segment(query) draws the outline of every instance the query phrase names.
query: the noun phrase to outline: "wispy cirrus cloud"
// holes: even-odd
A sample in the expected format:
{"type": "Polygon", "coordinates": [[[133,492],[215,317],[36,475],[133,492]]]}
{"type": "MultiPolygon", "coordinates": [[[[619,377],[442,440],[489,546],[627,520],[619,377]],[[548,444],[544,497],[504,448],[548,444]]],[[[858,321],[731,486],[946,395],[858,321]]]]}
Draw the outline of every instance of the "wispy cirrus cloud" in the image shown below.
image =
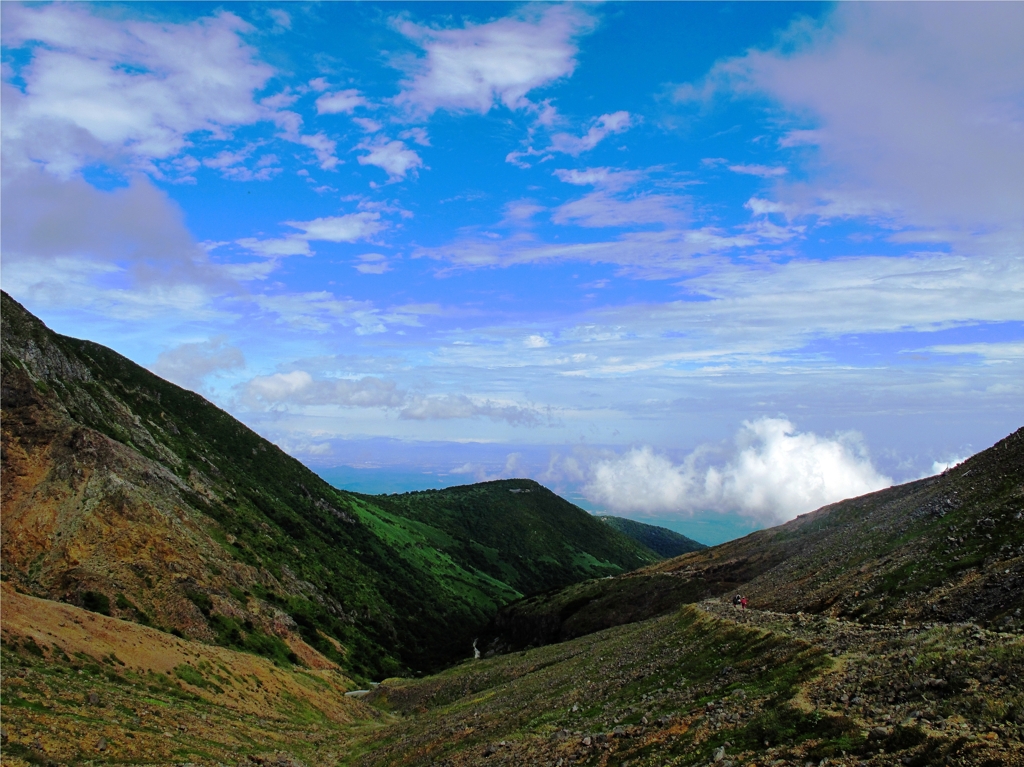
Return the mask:
{"type": "MultiPolygon", "coordinates": [[[[447,269],[462,270],[485,268],[504,268],[538,263],[577,262],[615,265],[625,274],[641,278],[662,279],[706,268],[693,259],[697,256],[715,254],[752,246],[758,242],[756,235],[748,233],[735,234],[709,227],[690,229],[663,229],[659,231],[632,231],[621,234],[612,239],[564,244],[539,242],[519,235],[503,238],[472,236],[460,238],[443,246],[417,248],[412,253],[412,258],[427,258],[448,263],[447,269]]],[[[580,219],[587,220],[581,209],[580,219]]]]}
{"type": "Polygon", "coordinates": [[[324,333],[339,327],[354,327],[356,335],[368,335],[385,332],[387,328],[380,316],[380,312],[372,302],[341,298],[327,291],[293,292],[271,295],[266,294],[253,296],[252,300],[263,310],[278,318],[283,323],[294,328],[319,333],[324,333]]]}
{"type": "Polygon", "coordinates": [[[595,119],[586,133],[578,137],[568,133],[556,133],[551,136],[551,144],[547,151],[567,154],[574,157],[595,147],[608,136],[624,132],[634,125],[634,119],[628,111],[621,110],[616,112],[602,115],[595,119]]]}
{"type": "Polygon", "coordinates": [[[533,407],[458,394],[443,394],[427,395],[404,391],[394,381],[372,376],[357,378],[333,378],[315,377],[303,369],[257,377],[236,388],[241,402],[251,410],[313,406],[330,406],[346,408],[367,408],[398,409],[401,420],[430,421],[485,418],[514,425],[534,425],[540,422],[540,414],[533,407]]]}
{"type": "Polygon", "coordinates": [[[596,190],[581,198],[564,203],[552,210],[552,221],[558,224],[572,224],[588,227],[626,227],[635,228],[651,224],[680,224],[685,217],[683,209],[688,200],[684,197],[674,194],[662,194],[649,192],[627,193],[628,189],[649,175],[646,171],[615,170],[602,167],[579,170],[557,169],[553,174],[564,182],[579,186],[593,185],[596,190]]]}
{"type": "Polygon", "coordinates": [[[285,221],[287,226],[302,230],[300,237],[306,240],[315,240],[333,242],[354,242],[367,239],[384,229],[386,224],[380,220],[380,214],[372,211],[360,211],[360,212],[336,216],[323,217],[307,221],[285,221]]]}
{"type": "Polygon", "coordinates": [[[237,239],[235,243],[250,251],[269,258],[278,258],[296,255],[309,256],[313,253],[309,245],[311,241],[338,243],[352,243],[371,240],[373,236],[387,228],[388,223],[382,219],[379,212],[366,210],[337,216],[328,216],[306,221],[284,221],[284,225],[301,231],[284,237],[274,238],[256,238],[250,237],[237,239]]]}
{"type": "Polygon", "coordinates": [[[213,374],[240,369],[246,365],[242,350],[229,344],[226,336],[218,336],[204,341],[183,343],[160,353],[151,370],[158,375],[182,386],[197,391],[202,390],[205,379],[213,374]]]}
{"type": "Polygon", "coordinates": [[[505,421],[512,425],[534,425],[540,422],[539,415],[535,409],[511,403],[501,403],[488,399],[472,398],[465,395],[450,395],[411,395],[400,414],[400,418],[412,420],[445,420],[483,417],[496,421],[505,421]]]}
{"type": "Polygon", "coordinates": [[[730,171],[740,174],[757,176],[763,178],[777,178],[786,175],[789,170],[783,166],[771,166],[756,164],[734,164],[727,166],[730,171]]]}
{"type": "Polygon", "coordinates": [[[627,111],[622,110],[615,112],[601,115],[593,120],[588,130],[581,137],[565,132],[558,132],[551,135],[547,146],[539,149],[533,145],[533,135],[528,140],[528,145],[525,149],[512,151],[506,155],[506,162],[525,169],[531,167],[532,162],[543,162],[551,159],[557,154],[565,154],[576,157],[593,149],[607,137],[624,132],[635,125],[635,118],[627,111]]]}
{"type": "Polygon", "coordinates": [[[371,407],[389,408],[400,407],[406,400],[405,394],[398,391],[396,383],[376,377],[368,376],[357,379],[327,378],[315,378],[306,371],[297,370],[289,372],[255,377],[240,387],[241,400],[248,407],[252,409],[290,405],[331,405],[343,407],[371,407]]]}

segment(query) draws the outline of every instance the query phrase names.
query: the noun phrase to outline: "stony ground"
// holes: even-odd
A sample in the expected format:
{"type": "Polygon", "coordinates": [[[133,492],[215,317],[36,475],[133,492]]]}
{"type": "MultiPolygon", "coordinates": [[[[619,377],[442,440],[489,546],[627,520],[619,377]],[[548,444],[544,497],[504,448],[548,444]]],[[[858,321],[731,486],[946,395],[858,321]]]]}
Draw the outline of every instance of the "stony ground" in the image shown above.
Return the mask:
{"type": "Polygon", "coordinates": [[[848,765],[1024,765],[1024,694],[1024,642],[1019,636],[985,631],[973,625],[871,626],[833,619],[737,609],[726,603],[709,601],[653,621],[612,629],[573,641],[459,667],[429,680],[386,684],[371,697],[378,705],[405,714],[403,721],[363,739],[360,754],[351,754],[344,763],[367,765],[651,765],[848,765]]]}

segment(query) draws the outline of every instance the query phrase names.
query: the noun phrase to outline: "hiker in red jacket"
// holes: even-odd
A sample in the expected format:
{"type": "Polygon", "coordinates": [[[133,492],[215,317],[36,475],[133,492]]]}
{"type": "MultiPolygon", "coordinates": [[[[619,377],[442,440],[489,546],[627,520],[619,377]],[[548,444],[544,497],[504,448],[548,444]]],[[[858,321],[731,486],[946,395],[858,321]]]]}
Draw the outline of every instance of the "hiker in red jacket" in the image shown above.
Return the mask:
{"type": "Polygon", "coordinates": [[[748,601],[746,597],[745,596],[741,597],[740,602],[742,609],[746,609],[748,601]]]}

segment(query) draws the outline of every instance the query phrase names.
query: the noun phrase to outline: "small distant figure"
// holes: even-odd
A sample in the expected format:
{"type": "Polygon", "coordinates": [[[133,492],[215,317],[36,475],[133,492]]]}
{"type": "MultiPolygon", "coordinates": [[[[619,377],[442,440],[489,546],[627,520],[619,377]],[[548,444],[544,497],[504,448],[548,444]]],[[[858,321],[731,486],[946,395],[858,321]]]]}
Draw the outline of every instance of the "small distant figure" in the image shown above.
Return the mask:
{"type": "Polygon", "coordinates": [[[732,599],[732,603],[734,607],[739,607],[741,603],[741,599],[740,595],[736,594],[737,595],[734,595],[732,599]]]}
{"type": "Polygon", "coordinates": [[[741,608],[745,610],[747,608],[747,604],[748,602],[747,597],[743,596],[740,600],[741,608]]]}

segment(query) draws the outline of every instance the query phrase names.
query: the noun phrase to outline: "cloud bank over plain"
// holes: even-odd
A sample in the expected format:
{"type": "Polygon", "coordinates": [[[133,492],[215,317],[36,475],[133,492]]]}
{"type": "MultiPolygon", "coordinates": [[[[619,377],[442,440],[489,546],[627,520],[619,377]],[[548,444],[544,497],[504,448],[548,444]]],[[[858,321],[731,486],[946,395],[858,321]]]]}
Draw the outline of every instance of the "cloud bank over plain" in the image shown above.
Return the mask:
{"type": "Polygon", "coordinates": [[[698,449],[678,465],[648,447],[634,448],[619,456],[598,461],[590,467],[590,479],[583,491],[586,497],[614,512],[664,516],[687,515],[708,511],[742,514],[764,524],[776,524],[831,503],[891,486],[894,481],[876,471],[858,434],[849,433],[826,438],[809,432],[799,432],[790,421],[778,418],[764,418],[743,424],[726,459],[708,466],[709,459],[720,458],[708,448],[698,449]]]}

